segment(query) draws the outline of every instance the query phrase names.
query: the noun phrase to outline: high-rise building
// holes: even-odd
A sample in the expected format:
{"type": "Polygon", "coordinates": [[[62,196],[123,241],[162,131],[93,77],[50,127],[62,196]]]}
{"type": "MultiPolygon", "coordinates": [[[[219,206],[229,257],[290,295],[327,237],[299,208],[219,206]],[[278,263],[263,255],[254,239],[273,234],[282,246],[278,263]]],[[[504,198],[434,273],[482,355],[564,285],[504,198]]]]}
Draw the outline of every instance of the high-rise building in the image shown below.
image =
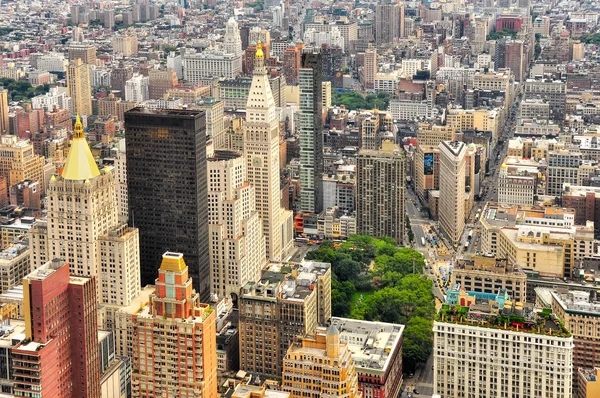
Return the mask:
{"type": "Polygon", "coordinates": [[[207,135],[212,142],[214,149],[225,149],[226,143],[224,120],[224,102],[213,98],[205,98],[196,102],[194,108],[202,110],[206,112],[206,129],[207,135]]]}
{"type": "Polygon", "coordinates": [[[289,392],[291,398],[312,397],[327,397],[362,398],[363,394],[358,390],[358,378],[355,364],[348,343],[340,340],[340,331],[332,324],[328,329],[320,328],[315,331],[313,336],[298,336],[288,349],[285,359],[282,377],[282,387],[283,391],[289,392]],[[303,377],[298,377],[297,369],[302,368],[303,377]]]}
{"type": "Polygon", "coordinates": [[[405,160],[401,148],[391,141],[384,141],[380,150],[360,150],[357,160],[356,204],[357,214],[357,229],[360,234],[366,234],[377,237],[388,236],[396,240],[399,244],[403,244],[405,230],[404,226],[405,186],[405,160]]]}
{"type": "Polygon", "coordinates": [[[262,268],[266,262],[266,249],[261,220],[255,204],[255,188],[248,183],[245,160],[240,153],[226,150],[216,150],[213,157],[207,161],[208,186],[209,248],[210,264],[211,296],[219,298],[234,296],[234,302],[245,283],[257,281],[260,277],[262,268]]]}
{"type": "Polygon", "coordinates": [[[128,201],[127,178],[126,146],[125,139],[121,139],[115,147],[111,149],[111,155],[114,160],[115,175],[117,184],[116,183],[116,188],[118,212],[120,216],[128,217],[128,201]]]}
{"type": "Polygon", "coordinates": [[[400,6],[396,4],[377,4],[376,8],[375,23],[376,30],[375,35],[377,45],[381,45],[390,44],[402,37],[404,37],[404,6],[400,6]]]}
{"type": "Polygon", "coordinates": [[[533,205],[536,188],[536,179],[532,176],[517,174],[509,174],[508,167],[506,164],[502,164],[501,168],[498,174],[498,183],[497,187],[498,191],[498,203],[525,205],[533,205]]]}
{"type": "Polygon", "coordinates": [[[44,166],[45,162],[43,157],[35,153],[33,144],[28,140],[20,140],[17,136],[11,135],[2,135],[0,143],[0,150],[4,156],[0,156],[0,176],[4,177],[8,183],[8,188],[13,185],[25,180],[36,181],[43,185],[44,181],[44,166]]]}
{"type": "MultiPolygon", "coordinates": [[[[284,52],[283,57],[283,72],[287,83],[291,85],[295,85],[298,83],[299,75],[299,71],[301,64],[301,47],[290,43],[284,52]]],[[[261,51],[262,54],[262,48],[261,51]]]]}
{"type": "Polygon", "coordinates": [[[238,24],[232,16],[228,21],[225,28],[224,43],[224,47],[225,53],[232,54],[238,56],[242,56],[242,46],[239,27],[238,24]]]}
{"type": "Polygon", "coordinates": [[[458,244],[465,226],[465,209],[464,202],[465,198],[466,154],[467,146],[463,142],[453,141],[442,141],[438,146],[440,153],[440,168],[439,185],[440,189],[439,210],[438,212],[440,221],[441,228],[453,244],[458,244]]]}
{"type": "Polygon", "coordinates": [[[366,89],[373,89],[374,87],[375,77],[377,73],[378,68],[377,61],[377,49],[370,45],[365,51],[364,61],[363,76],[363,84],[366,89]]]}
{"type": "Polygon", "coordinates": [[[23,279],[23,297],[25,305],[25,340],[12,349],[13,381],[13,392],[15,396],[23,396],[82,397],[101,398],[97,314],[96,285],[94,278],[69,276],[69,265],[62,260],[56,259],[41,266],[23,279]]]}
{"type": "Polygon", "coordinates": [[[129,201],[129,222],[140,230],[141,273],[143,284],[152,284],[164,252],[168,250],[185,253],[190,274],[203,301],[208,302],[210,289],[210,271],[208,251],[207,177],[206,172],[206,138],[205,113],[197,110],[176,110],[135,108],[125,114],[127,170],[129,201]]]}
{"type": "Polygon", "coordinates": [[[573,338],[570,333],[549,310],[538,312],[534,311],[533,304],[513,303],[506,294],[498,293],[495,299],[490,300],[489,296],[475,293],[471,295],[453,288],[448,294],[447,304],[441,309],[433,326],[434,338],[433,356],[434,360],[434,393],[444,397],[473,396],[499,396],[503,394],[513,397],[540,397],[571,398],[571,386],[573,375],[573,338]]]}
{"type": "Polygon", "coordinates": [[[306,262],[296,265],[281,263],[271,264],[264,269],[262,277],[259,281],[247,284],[243,287],[239,300],[240,368],[246,371],[279,378],[283,368],[283,363],[288,347],[296,336],[303,336],[313,333],[317,326],[325,324],[331,318],[331,266],[327,263],[306,262]]]}
{"type": "Polygon", "coordinates": [[[118,67],[113,69],[111,75],[111,86],[112,90],[116,92],[121,99],[125,99],[125,86],[127,81],[133,77],[133,69],[121,62],[118,67]]]}
{"type": "Polygon", "coordinates": [[[582,185],[584,184],[579,184],[579,172],[583,157],[581,152],[572,150],[560,150],[550,151],[548,156],[547,183],[547,195],[556,196],[561,195],[564,184],[569,184],[573,186],[582,185]]]}
{"type": "Polygon", "coordinates": [[[92,115],[92,101],[90,77],[90,69],[89,64],[84,63],[79,57],[69,63],[66,74],[67,80],[68,95],[71,97],[72,109],[70,109],[71,113],[81,115],[88,116],[92,115]]]}
{"type": "Polygon", "coordinates": [[[18,243],[11,246],[0,252],[0,293],[5,293],[10,289],[17,285],[20,285],[22,280],[31,270],[29,248],[27,245],[18,243]]]}
{"type": "Polygon", "coordinates": [[[207,304],[201,303],[200,296],[192,287],[192,280],[188,275],[188,269],[181,253],[166,252],[162,257],[162,261],[155,284],[155,292],[150,297],[150,301],[136,312],[133,317],[133,361],[132,394],[134,398],[174,397],[190,398],[194,397],[217,398],[216,312],[207,304]]]}
{"type": "Polygon", "coordinates": [[[143,102],[149,99],[149,77],[145,76],[141,74],[136,74],[130,79],[126,81],[125,86],[125,97],[126,101],[137,103],[143,102]]]}
{"type": "Polygon", "coordinates": [[[256,62],[246,109],[246,120],[244,136],[244,153],[247,163],[248,180],[256,189],[256,206],[260,213],[263,223],[263,233],[266,239],[266,250],[267,258],[273,260],[282,260],[291,249],[293,242],[293,216],[291,212],[284,209],[281,205],[279,154],[280,137],[279,132],[279,122],[275,109],[275,105],[268,78],[261,46],[257,47],[256,62]]]}
{"type": "Polygon", "coordinates": [[[0,87],[0,135],[8,134],[9,130],[9,120],[8,97],[8,90],[0,87]]]}
{"type": "Polygon", "coordinates": [[[149,99],[162,99],[167,91],[176,87],[178,83],[178,79],[176,73],[171,69],[161,70],[155,69],[151,69],[148,74],[148,83],[149,99]]]}
{"type": "Polygon", "coordinates": [[[82,43],[76,42],[69,45],[68,50],[68,57],[69,61],[74,61],[80,58],[82,63],[90,65],[96,64],[96,47],[91,43],[82,43]]]}
{"type": "Polygon", "coordinates": [[[302,67],[299,71],[300,89],[299,137],[300,145],[300,211],[319,214],[322,210],[323,197],[322,184],[323,165],[322,88],[322,63],[320,53],[303,53],[302,58],[302,67]]]}
{"type": "Polygon", "coordinates": [[[137,55],[138,51],[138,40],[136,34],[133,32],[128,32],[128,33],[117,35],[113,37],[111,42],[115,53],[121,54],[126,57],[137,55]]]}
{"type": "Polygon", "coordinates": [[[38,268],[46,259],[59,258],[68,261],[73,276],[95,277],[97,283],[98,301],[108,308],[107,325],[112,325],[113,312],[121,305],[126,305],[138,295],[140,290],[138,229],[128,227],[117,219],[116,184],[113,168],[98,169],[84,135],[82,124],[77,117],[74,129],[74,137],[61,175],[54,174],[50,180],[47,192],[47,226],[33,226],[30,231],[31,246],[40,250],[31,250],[31,263],[33,268],[38,268]]]}

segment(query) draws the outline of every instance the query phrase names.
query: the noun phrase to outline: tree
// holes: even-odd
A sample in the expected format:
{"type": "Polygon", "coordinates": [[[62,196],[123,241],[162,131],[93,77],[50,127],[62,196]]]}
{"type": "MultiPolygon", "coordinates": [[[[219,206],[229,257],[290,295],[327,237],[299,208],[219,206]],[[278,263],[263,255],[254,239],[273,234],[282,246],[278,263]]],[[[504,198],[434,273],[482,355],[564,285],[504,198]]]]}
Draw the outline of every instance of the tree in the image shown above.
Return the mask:
{"type": "Polygon", "coordinates": [[[402,348],[403,360],[403,369],[409,372],[413,372],[418,364],[426,362],[431,352],[433,343],[433,338],[432,321],[421,317],[413,317],[408,323],[405,328],[403,335],[403,344],[402,348]]]}

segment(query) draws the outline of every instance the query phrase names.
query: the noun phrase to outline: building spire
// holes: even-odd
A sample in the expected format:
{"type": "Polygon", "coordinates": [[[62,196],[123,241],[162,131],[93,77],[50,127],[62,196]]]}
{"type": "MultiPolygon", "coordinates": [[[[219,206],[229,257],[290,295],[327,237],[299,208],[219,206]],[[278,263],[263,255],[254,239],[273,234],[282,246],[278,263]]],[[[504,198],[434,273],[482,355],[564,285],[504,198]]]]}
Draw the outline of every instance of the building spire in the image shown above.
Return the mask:
{"type": "Polygon", "coordinates": [[[90,180],[98,176],[100,172],[85,138],[83,127],[79,115],[77,115],[74,127],[74,133],[71,145],[62,173],[62,177],[66,180],[90,180]]]}
{"type": "Polygon", "coordinates": [[[255,57],[254,64],[254,75],[266,75],[267,72],[265,67],[264,60],[264,54],[262,48],[262,43],[259,41],[257,44],[255,57]]]}

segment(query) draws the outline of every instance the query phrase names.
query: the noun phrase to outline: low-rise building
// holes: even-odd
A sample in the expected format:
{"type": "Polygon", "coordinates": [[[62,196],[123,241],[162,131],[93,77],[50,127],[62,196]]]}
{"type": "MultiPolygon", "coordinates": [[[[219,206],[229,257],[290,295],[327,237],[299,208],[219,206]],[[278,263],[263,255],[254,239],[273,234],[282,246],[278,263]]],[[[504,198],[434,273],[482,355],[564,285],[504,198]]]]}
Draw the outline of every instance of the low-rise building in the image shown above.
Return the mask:
{"type": "Polygon", "coordinates": [[[0,252],[0,294],[5,293],[13,287],[21,284],[23,278],[31,272],[31,269],[29,255],[29,246],[22,244],[16,244],[0,252]]]}
{"type": "Polygon", "coordinates": [[[600,368],[596,367],[592,369],[577,368],[577,395],[573,398],[594,398],[600,396],[600,368]]]}
{"type": "Polygon", "coordinates": [[[364,397],[394,398],[398,396],[403,382],[402,361],[402,346],[404,326],[402,325],[371,321],[366,321],[333,317],[330,323],[339,330],[341,341],[347,343],[358,374],[358,387],[364,397]]]}
{"type": "Polygon", "coordinates": [[[501,289],[506,291],[513,300],[524,302],[526,301],[526,286],[527,276],[515,265],[511,264],[505,259],[499,259],[492,255],[478,255],[470,259],[459,260],[457,264],[452,271],[451,278],[452,284],[458,284],[467,291],[495,294],[501,289]]]}

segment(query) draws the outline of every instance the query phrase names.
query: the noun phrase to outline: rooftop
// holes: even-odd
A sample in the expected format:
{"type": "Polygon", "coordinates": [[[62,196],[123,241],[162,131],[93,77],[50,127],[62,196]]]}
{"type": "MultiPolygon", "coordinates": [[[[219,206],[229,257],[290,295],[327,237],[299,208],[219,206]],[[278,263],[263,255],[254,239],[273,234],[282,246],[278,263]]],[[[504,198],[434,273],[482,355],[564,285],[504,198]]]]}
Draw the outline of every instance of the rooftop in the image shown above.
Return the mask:
{"type": "Polygon", "coordinates": [[[579,367],[578,370],[579,374],[588,382],[594,382],[594,383],[600,380],[599,374],[598,373],[600,369],[600,368],[588,369],[583,368],[579,367]]]}
{"type": "Polygon", "coordinates": [[[590,292],[573,290],[565,293],[560,293],[552,289],[549,293],[552,298],[567,312],[573,312],[589,314],[593,316],[600,316],[600,302],[592,300],[590,292]]]}
{"type": "Polygon", "coordinates": [[[333,317],[332,320],[332,325],[336,326],[340,333],[340,340],[347,342],[357,368],[381,371],[385,372],[389,367],[392,360],[392,355],[395,351],[402,338],[402,334],[404,329],[404,325],[350,319],[333,317]]]}
{"type": "MultiPolygon", "coordinates": [[[[506,293],[499,293],[494,300],[489,294],[483,294],[476,292],[469,292],[468,297],[463,294],[460,304],[443,304],[436,316],[436,321],[517,332],[530,333],[568,338],[571,334],[562,323],[552,313],[551,309],[544,309],[540,311],[534,310],[533,305],[525,303],[511,301],[506,293]]],[[[460,289],[460,285],[455,285],[450,292],[456,293],[460,289]]]]}

